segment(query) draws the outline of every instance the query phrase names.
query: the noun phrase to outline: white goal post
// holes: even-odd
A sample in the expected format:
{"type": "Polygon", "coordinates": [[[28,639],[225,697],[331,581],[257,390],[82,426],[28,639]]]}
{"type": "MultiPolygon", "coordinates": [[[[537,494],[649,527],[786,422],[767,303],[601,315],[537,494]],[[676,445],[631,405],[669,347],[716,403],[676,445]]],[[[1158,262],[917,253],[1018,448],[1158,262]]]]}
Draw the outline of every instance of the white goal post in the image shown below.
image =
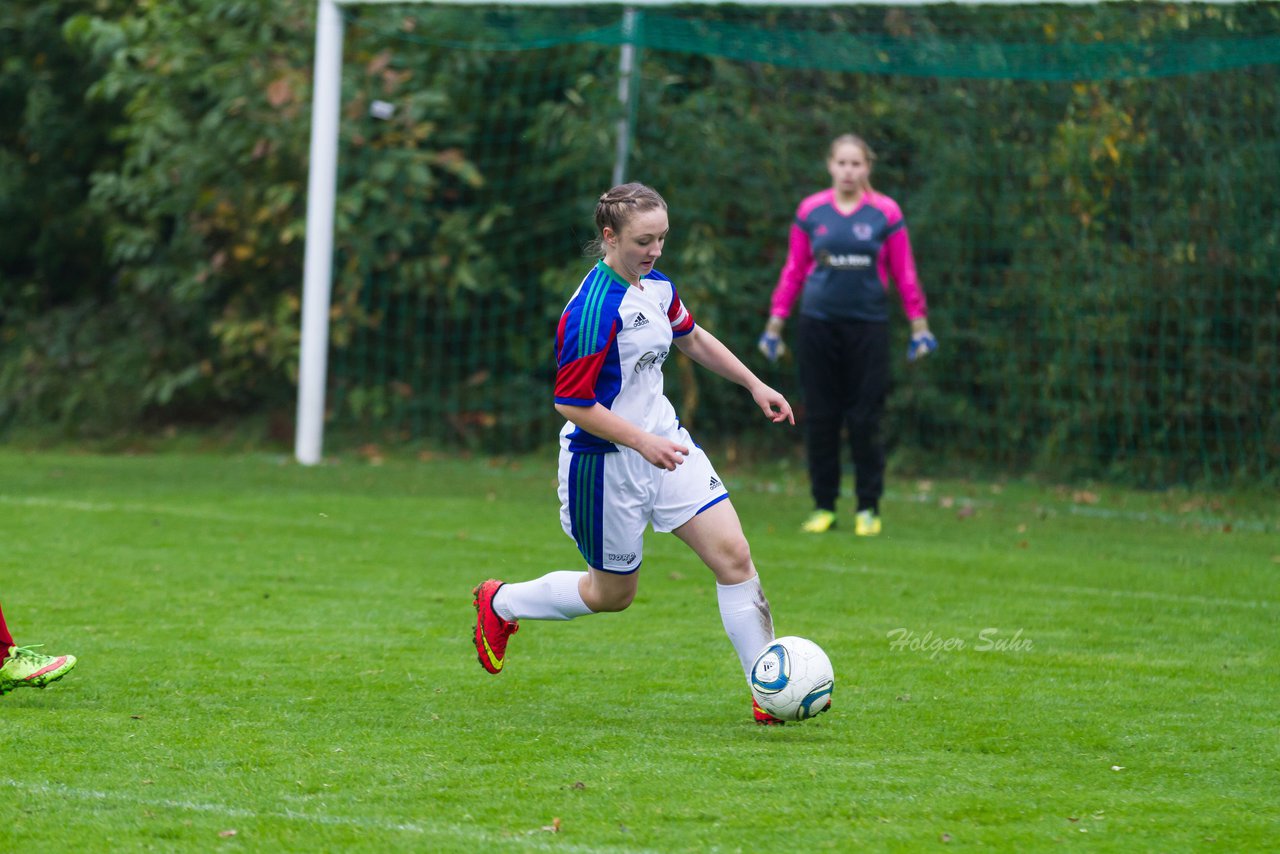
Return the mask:
{"type": "MultiPolygon", "coordinates": [[[[625,32],[631,33],[636,8],[680,5],[788,7],[967,5],[977,6],[1048,5],[1097,5],[1101,2],[1140,3],[1144,0],[953,0],[950,4],[929,0],[624,0],[620,3],[591,0],[381,0],[318,0],[317,10],[303,280],[301,310],[295,445],[295,458],[306,466],[321,462],[327,380],[339,132],[344,29],[341,7],[367,5],[442,5],[555,7],[593,5],[619,7],[625,32]]],[[[620,52],[620,99],[625,102],[636,96],[636,87],[631,80],[634,46],[624,44],[620,52]]],[[[619,123],[613,183],[624,181],[630,131],[624,118],[619,123]]],[[[1248,0],[1172,0],[1183,3],[1204,2],[1227,4],[1248,0]]]]}

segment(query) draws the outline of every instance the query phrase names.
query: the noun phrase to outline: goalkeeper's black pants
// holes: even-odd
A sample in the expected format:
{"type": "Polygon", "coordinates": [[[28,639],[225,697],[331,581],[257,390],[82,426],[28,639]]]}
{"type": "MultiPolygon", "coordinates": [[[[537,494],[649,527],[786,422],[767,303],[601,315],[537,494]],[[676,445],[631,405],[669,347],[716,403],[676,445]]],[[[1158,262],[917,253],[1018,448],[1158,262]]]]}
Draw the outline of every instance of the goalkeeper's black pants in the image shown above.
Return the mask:
{"type": "Polygon", "coordinates": [[[829,321],[800,316],[796,347],[804,398],[807,454],[812,496],[817,509],[835,510],[841,479],[840,447],[843,428],[847,428],[855,475],[858,510],[871,509],[879,513],[879,502],[884,490],[885,455],[881,426],[890,384],[889,325],[887,321],[829,321]]]}

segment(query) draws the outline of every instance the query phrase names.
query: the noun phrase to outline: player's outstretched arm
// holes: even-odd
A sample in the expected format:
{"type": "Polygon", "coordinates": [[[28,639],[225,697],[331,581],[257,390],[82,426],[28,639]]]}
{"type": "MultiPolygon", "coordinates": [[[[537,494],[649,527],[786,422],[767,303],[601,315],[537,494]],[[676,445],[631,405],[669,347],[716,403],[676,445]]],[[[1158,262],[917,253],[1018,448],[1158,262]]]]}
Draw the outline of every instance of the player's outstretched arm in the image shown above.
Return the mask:
{"type": "Polygon", "coordinates": [[[695,326],[692,332],[675,340],[680,350],[696,362],[721,376],[746,388],[767,417],[774,423],[787,422],[794,425],[794,416],[790,405],[782,395],[765,384],[721,342],[712,334],[700,326],[695,326]]]}

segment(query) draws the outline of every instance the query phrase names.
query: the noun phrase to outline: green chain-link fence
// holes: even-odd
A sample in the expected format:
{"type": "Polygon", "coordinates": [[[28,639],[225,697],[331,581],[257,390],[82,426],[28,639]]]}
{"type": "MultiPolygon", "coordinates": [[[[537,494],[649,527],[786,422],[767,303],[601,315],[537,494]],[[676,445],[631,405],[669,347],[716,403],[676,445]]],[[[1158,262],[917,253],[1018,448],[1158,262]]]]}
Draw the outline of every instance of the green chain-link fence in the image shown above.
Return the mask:
{"type": "MultiPolygon", "coordinates": [[[[822,160],[831,137],[857,131],[878,151],[873,184],[903,205],[940,350],[917,366],[897,362],[888,429],[895,459],[923,470],[958,472],[974,467],[1151,484],[1275,483],[1280,476],[1280,87],[1280,5],[1103,4],[1098,6],[757,8],[705,7],[638,12],[626,28],[621,7],[545,10],[408,7],[365,9],[349,17],[329,428],[340,435],[518,451],[550,445],[560,422],[551,407],[554,321],[591,261],[583,257],[595,198],[611,183],[620,126],[631,128],[627,177],[654,185],[670,202],[672,231],[660,268],[674,279],[697,318],[802,407],[793,364],[769,367],[753,353],[798,200],[829,184],[822,160]],[[632,106],[619,101],[619,51],[627,41],[637,48],[632,106]]],[[[799,437],[768,429],[744,393],[678,358],[667,365],[668,393],[695,434],[753,454],[794,452],[799,437]]],[[[906,323],[894,319],[897,351],[905,351],[906,323]]]]}

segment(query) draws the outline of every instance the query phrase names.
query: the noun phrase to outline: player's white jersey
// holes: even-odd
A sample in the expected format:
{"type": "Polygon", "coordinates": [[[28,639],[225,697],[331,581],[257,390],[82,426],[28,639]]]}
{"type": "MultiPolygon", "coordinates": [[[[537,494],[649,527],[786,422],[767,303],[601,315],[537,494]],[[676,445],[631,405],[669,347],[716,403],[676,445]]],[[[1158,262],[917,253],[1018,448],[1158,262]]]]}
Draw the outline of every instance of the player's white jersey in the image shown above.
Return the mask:
{"type": "MultiPolygon", "coordinates": [[[[558,366],[555,388],[556,403],[587,407],[597,403],[648,432],[673,438],[679,424],[672,406],[663,393],[662,369],[675,339],[693,331],[695,324],[670,280],[654,269],[640,281],[640,287],[631,286],[602,261],[589,272],[565,308],[558,326],[556,349],[558,366]]],[[[616,446],[568,422],[561,433],[562,448],[578,453],[605,453],[617,450],[616,446]]]]}

